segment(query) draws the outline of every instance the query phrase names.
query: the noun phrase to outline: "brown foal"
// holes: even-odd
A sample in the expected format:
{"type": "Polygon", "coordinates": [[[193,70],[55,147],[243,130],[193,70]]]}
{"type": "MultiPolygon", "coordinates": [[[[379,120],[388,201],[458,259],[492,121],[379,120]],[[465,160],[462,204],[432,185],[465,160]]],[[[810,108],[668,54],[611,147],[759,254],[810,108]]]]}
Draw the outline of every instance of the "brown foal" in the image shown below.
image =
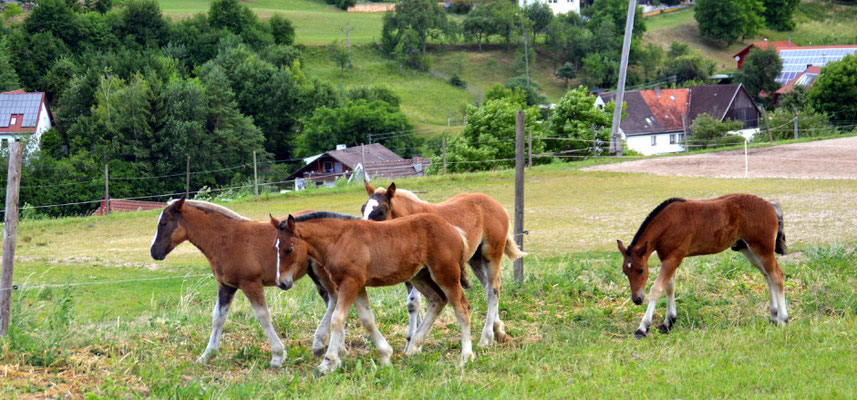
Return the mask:
{"type": "MultiPolygon", "coordinates": [[[[187,200],[183,197],[177,200],[172,200],[160,215],[157,230],[150,251],[152,257],[156,260],[163,260],[177,245],[188,240],[205,255],[218,282],[218,296],[213,310],[211,335],[206,349],[198,359],[198,363],[205,363],[218,348],[231,303],[237,290],[241,289],[250,302],[257,318],[269,339],[272,352],[271,367],[280,367],[285,356],[285,349],[274,329],[264,295],[263,287],[276,285],[281,271],[277,267],[276,254],[270,250],[278,232],[269,223],[252,221],[224,207],[203,201],[187,200]]],[[[313,279],[322,298],[330,305],[331,299],[327,292],[333,286],[324,273],[309,258],[303,257],[303,264],[293,266],[292,276],[295,280],[307,274],[313,279]]],[[[316,333],[314,346],[322,347],[327,331],[319,329],[316,333]]],[[[305,253],[306,249],[298,246],[296,251],[305,253]]]]}
{"type": "Polygon", "coordinates": [[[350,305],[354,303],[361,323],[365,326],[381,355],[381,364],[390,364],[392,349],[377,328],[365,288],[392,285],[410,281],[429,301],[428,313],[417,329],[406,355],[412,355],[418,352],[435,319],[448,301],[452,304],[461,329],[462,351],[459,365],[464,365],[473,358],[470,330],[470,305],[463,292],[461,284],[464,263],[470,253],[463,233],[438,216],[426,214],[380,223],[357,220],[350,216],[325,212],[315,212],[279,221],[272,217],[270,223],[278,229],[277,244],[283,271],[278,282],[288,288],[300,270],[302,262],[290,248],[304,242],[308,251],[307,255],[321,264],[336,287],[336,307],[331,320],[330,345],[318,369],[322,373],[334,372],[341,364],[339,355],[345,321],[350,305]]]}
{"type": "Polygon", "coordinates": [[[621,241],[617,240],[618,248],[623,256],[623,271],[629,280],[632,299],[635,304],[643,304],[644,292],[649,273],[648,258],[656,250],[662,264],[659,275],[650,291],[648,308],[635,335],[638,339],[647,335],[656,304],[663,291],[667,296],[667,311],[664,322],[660,329],[663,333],[669,332],[677,317],[674,293],[674,273],[685,257],[718,253],[730,247],[734,250],[742,252],[750,262],[760,270],[765,277],[769,288],[770,300],[769,309],[772,322],[783,325],[789,320],[783,289],[784,275],[775,257],[775,253],[783,254],[787,252],[783,227],[783,213],[778,203],[747,194],[731,194],[711,199],[701,200],[668,199],[653,210],[644,221],[629,246],[625,247],[621,241]]]}
{"type": "MultiPolygon", "coordinates": [[[[438,204],[431,204],[420,199],[412,192],[402,189],[397,189],[394,182],[387,188],[374,188],[367,183],[363,183],[369,198],[362,208],[363,218],[376,221],[390,220],[420,213],[428,213],[438,215],[464,232],[470,251],[467,255],[468,262],[472,270],[482,284],[487,300],[486,322],[478,345],[482,347],[505,340],[506,336],[503,323],[499,316],[499,298],[501,286],[500,275],[500,267],[503,254],[513,260],[526,255],[516,245],[510,227],[508,214],[501,204],[489,196],[481,193],[460,194],[438,204]]],[[[408,298],[409,324],[409,338],[419,323],[419,298],[413,290],[409,290],[408,298]]]]}

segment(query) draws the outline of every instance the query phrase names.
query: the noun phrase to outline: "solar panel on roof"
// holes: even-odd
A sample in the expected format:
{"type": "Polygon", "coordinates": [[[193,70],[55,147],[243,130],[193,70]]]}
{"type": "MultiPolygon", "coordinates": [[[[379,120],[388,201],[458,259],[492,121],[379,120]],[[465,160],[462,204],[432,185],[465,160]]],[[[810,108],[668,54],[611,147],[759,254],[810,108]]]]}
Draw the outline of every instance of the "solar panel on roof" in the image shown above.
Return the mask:
{"type": "Polygon", "coordinates": [[[776,80],[781,84],[785,84],[796,77],[802,72],[806,70],[808,65],[823,66],[831,62],[839,61],[847,55],[857,53],[857,47],[853,48],[821,49],[781,50],[779,54],[783,62],[783,68],[781,73],[776,80]]]}

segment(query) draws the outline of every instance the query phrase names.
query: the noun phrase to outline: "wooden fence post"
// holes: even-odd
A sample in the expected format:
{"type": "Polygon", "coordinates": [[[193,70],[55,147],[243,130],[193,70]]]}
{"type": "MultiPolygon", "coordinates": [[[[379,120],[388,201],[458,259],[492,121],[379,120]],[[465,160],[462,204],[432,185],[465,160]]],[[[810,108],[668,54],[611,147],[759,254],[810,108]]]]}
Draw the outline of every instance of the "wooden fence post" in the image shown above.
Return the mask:
{"type": "Polygon", "coordinates": [[[2,271],[0,271],[0,336],[7,334],[10,317],[11,295],[14,265],[14,255],[16,243],[16,233],[18,221],[18,206],[23,148],[23,143],[13,141],[8,149],[10,154],[6,189],[4,236],[2,262],[2,271]]]}
{"type": "Polygon", "coordinates": [[[186,191],[185,198],[187,199],[189,196],[189,191],[190,171],[190,156],[187,156],[186,173],[186,191]]]}
{"type": "Polygon", "coordinates": [[[591,127],[593,135],[593,149],[594,159],[597,163],[598,157],[597,135],[594,124],[591,124],[591,127]]]}
{"type": "Polygon", "coordinates": [[[772,145],[773,144],[773,140],[772,135],[770,128],[768,119],[766,114],[766,110],[763,106],[761,109],[763,119],[764,119],[765,124],[765,128],[769,137],[769,141],[772,145]]]}
{"type": "Polygon", "coordinates": [[[685,148],[685,152],[688,153],[689,151],[689,137],[687,129],[686,118],[686,114],[683,114],[682,116],[683,132],[685,148]]]}
{"type": "MultiPolygon", "coordinates": [[[[515,205],[514,234],[516,243],[521,250],[523,250],[523,228],[524,206],[524,141],[525,115],[524,111],[518,110],[516,117],[516,151],[515,174],[515,205]]],[[[516,282],[523,282],[523,259],[519,258],[514,261],[513,266],[513,275],[516,282]]]]}
{"type": "Polygon", "coordinates": [[[254,191],[255,197],[258,197],[259,193],[258,186],[257,163],[257,158],[256,151],[253,151],[253,157],[254,179],[254,191]]]}
{"type": "Polygon", "coordinates": [[[104,216],[110,216],[110,205],[109,182],[109,165],[106,161],[105,164],[105,212],[104,216]]]}
{"type": "Polygon", "coordinates": [[[361,142],[361,155],[362,161],[363,175],[363,179],[364,183],[369,181],[365,157],[365,149],[363,144],[361,142]]]}
{"type": "Polygon", "coordinates": [[[443,174],[446,175],[447,171],[447,166],[446,147],[446,136],[442,137],[442,150],[443,170],[443,174]]]}
{"type": "Polygon", "coordinates": [[[532,159],[532,130],[528,130],[528,160],[527,167],[532,167],[533,164],[532,159]]]}
{"type": "Polygon", "coordinates": [[[798,114],[799,113],[795,112],[794,125],[794,139],[798,139],[798,114]]]}

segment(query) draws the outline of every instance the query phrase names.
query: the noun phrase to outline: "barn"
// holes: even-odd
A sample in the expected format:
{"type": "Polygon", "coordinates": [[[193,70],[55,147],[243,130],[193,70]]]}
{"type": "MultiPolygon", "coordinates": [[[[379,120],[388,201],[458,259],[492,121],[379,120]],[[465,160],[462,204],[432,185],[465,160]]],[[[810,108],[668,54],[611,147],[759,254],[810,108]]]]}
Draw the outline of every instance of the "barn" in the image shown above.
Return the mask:
{"type": "MultiPolygon", "coordinates": [[[[379,143],[374,143],[369,145],[350,147],[343,145],[338,145],[336,150],[330,151],[303,159],[306,165],[290,175],[287,179],[295,181],[295,190],[301,190],[310,185],[317,187],[334,187],[337,179],[351,179],[355,171],[365,171],[365,175],[371,178],[377,177],[390,179],[395,178],[425,175],[425,172],[432,162],[428,159],[420,156],[415,156],[409,159],[403,158],[379,143]]],[[[356,179],[363,179],[359,174],[356,179]]]]}

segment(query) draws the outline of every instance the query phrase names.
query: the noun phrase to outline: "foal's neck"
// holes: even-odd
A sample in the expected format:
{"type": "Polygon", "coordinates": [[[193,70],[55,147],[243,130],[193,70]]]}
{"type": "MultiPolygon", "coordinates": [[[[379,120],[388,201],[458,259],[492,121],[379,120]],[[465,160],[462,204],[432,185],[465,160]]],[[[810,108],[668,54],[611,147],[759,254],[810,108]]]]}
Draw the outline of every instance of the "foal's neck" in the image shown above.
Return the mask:
{"type": "Polygon", "coordinates": [[[299,222],[300,238],[308,244],[308,250],[311,257],[317,260],[325,260],[328,252],[336,248],[337,238],[341,235],[348,222],[334,219],[318,219],[299,222]]]}
{"type": "Polygon", "coordinates": [[[406,216],[421,213],[430,213],[434,212],[435,205],[427,202],[414,200],[403,196],[401,197],[397,196],[392,200],[395,204],[392,209],[393,218],[406,216]]]}
{"type": "Polygon", "coordinates": [[[207,212],[194,208],[183,213],[185,225],[187,230],[188,241],[201,250],[207,256],[208,256],[219,250],[223,250],[223,241],[219,239],[237,230],[237,225],[247,223],[247,221],[238,221],[216,213],[207,212]]]}

